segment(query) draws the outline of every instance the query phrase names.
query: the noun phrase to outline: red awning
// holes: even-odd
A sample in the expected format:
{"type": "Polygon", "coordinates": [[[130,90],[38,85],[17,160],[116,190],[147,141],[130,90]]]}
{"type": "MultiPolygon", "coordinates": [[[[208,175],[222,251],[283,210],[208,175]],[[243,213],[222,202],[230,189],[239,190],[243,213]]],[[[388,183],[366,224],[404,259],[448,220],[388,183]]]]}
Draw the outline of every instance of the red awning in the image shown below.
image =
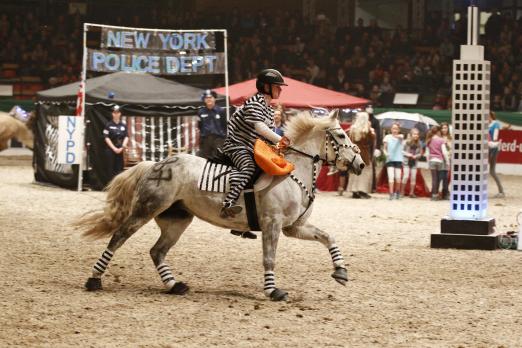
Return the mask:
{"type": "MultiPolygon", "coordinates": [[[[297,108],[304,108],[321,107],[329,109],[344,108],[353,108],[362,107],[368,104],[369,100],[352,96],[344,93],[333,91],[286,77],[285,81],[289,86],[282,86],[283,90],[280,98],[271,102],[275,104],[279,103],[286,107],[297,108]]],[[[257,92],[254,79],[228,86],[229,88],[230,102],[234,105],[241,105],[246,100],[257,92]]],[[[214,90],[219,94],[225,95],[225,86],[214,90]]]]}

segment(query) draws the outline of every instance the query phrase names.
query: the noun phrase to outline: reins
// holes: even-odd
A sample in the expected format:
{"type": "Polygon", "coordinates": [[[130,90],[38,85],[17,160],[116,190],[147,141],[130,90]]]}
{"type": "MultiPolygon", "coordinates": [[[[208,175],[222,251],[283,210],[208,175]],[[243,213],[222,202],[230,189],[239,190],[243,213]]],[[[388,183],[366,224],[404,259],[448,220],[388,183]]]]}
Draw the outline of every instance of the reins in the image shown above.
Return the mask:
{"type": "MultiPolygon", "coordinates": [[[[339,157],[339,147],[349,148],[349,144],[340,144],[330,131],[337,130],[342,128],[330,128],[326,130],[325,153],[325,158],[321,158],[319,154],[312,155],[300,150],[293,147],[288,147],[288,149],[293,151],[299,154],[312,160],[312,186],[311,191],[306,187],[303,182],[294,175],[290,173],[290,178],[296,182],[306,194],[308,198],[308,204],[304,212],[299,216],[297,220],[299,220],[308,210],[312,204],[315,199],[316,185],[316,176],[317,172],[316,165],[321,160],[329,165],[335,165],[339,157]],[[330,143],[335,153],[335,157],[332,161],[328,160],[328,147],[330,143]]],[[[349,162],[352,167],[356,157],[354,154],[353,160],[349,162]]]]}

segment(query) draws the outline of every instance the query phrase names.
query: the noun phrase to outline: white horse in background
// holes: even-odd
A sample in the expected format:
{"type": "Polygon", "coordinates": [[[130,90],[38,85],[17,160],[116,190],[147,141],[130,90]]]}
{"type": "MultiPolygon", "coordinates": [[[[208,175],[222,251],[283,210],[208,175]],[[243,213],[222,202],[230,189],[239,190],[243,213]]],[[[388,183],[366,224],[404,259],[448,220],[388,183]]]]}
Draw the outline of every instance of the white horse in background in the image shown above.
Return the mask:
{"type": "MultiPolygon", "coordinates": [[[[219,214],[224,193],[205,192],[198,188],[198,180],[207,160],[203,158],[182,154],[165,159],[158,163],[144,162],[118,175],[108,186],[106,206],[103,211],[89,212],[74,224],[84,231],[84,235],[96,238],[112,236],[106,249],[93,267],[92,276],[85,285],[88,290],[101,290],[101,278],[114,254],[136,231],[153,218],[161,229],[161,236],[149,252],[168,293],[183,294],[189,289],[187,285],[175,279],[169,266],[164,262],[166,255],[192,221],[194,216],[220,227],[244,231],[250,230],[242,197],[237,202],[243,206],[242,212],[231,219],[221,218],[219,214]]],[[[312,210],[316,177],[323,162],[336,166],[341,170],[351,169],[358,176],[364,166],[358,147],[351,142],[339,124],[336,112],[322,118],[313,118],[309,112],[302,112],[289,120],[285,133],[293,143],[285,158],[296,165],[291,175],[273,178],[269,186],[256,193],[257,213],[262,234],[264,277],[264,294],[275,301],[287,299],[287,293],[275,286],[275,256],[280,232],[289,237],[320,242],[330,251],[334,270],[332,277],[344,286],[348,279],[344,259],[333,237],[307,222],[312,210]]]]}
{"type": "Polygon", "coordinates": [[[8,113],[4,112],[0,112],[0,151],[4,150],[8,148],[8,141],[13,138],[17,139],[19,141],[27,147],[32,150],[34,145],[34,137],[33,133],[30,129],[27,124],[13,117],[8,113]]]}

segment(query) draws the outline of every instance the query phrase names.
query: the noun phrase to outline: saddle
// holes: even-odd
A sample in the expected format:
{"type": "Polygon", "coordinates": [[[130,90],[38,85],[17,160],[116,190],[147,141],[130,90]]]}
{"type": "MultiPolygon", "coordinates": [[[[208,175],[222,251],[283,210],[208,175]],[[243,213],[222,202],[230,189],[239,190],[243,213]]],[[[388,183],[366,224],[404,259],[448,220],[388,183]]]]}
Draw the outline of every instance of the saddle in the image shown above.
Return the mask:
{"type": "MultiPolygon", "coordinates": [[[[202,173],[209,172],[213,172],[209,174],[214,178],[207,178],[214,181],[219,180],[220,182],[225,181],[225,185],[222,185],[224,190],[212,190],[208,186],[206,190],[201,183],[201,178],[200,181],[200,189],[213,192],[225,192],[228,175],[235,167],[231,159],[223,152],[221,148],[218,148],[214,155],[207,158],[207,163],[202,173]]],[[[255,191],[260,191],[268,186],[272,180],[270,175],[263,175],[264,173],[262,169],[256,164],[256,169],[251,181],[247,185],[245,189],[254,188],[255,191]]]]}
{"type": "MultiPolygon", "coordinates": [[[[209,157],[199,180],[199,189],[212,192],[226,192],[229,175],[234,168],[234,164],[226,154],[219,148],[212,157],[209,157]]],[[[256,162],[256,169],[252,178],[245,188],[243,192],[245,203],[245,208],[249,226],[251,231],[260,231],[255,198],[255,193],[264,189],[269,186],[273,179],[273,176],[265,173],[256,162]]]]}

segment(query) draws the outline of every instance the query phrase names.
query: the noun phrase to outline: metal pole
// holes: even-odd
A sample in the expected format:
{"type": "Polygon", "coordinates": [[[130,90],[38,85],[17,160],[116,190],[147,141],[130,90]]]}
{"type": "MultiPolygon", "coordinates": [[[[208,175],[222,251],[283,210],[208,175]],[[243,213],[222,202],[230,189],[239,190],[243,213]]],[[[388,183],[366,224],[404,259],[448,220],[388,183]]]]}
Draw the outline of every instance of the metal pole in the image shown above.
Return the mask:
{"type": "Polygon", "coordinates": [[[82,95],[81,118],[84,121],[80,123],[81,130],[80,131],[81,136],[80,137],[80,161],[78,169],[78,182],[77,191],[81,192],[83,185],[84,156],[85,140],[85,108],[86,86],[87,55],[87,38],[88,24],[84,22],[83,33],[83,55],[82,68],[81,83],[80,87],[82,95]]]}
{"type": "Polygon", "coordinates": [[[224,31],[224,51],[225,73],[225,83],[226,105],[226,111],[227,123],[229,120],[230,115],[229,94],[229,85],[228,64],[228,36],[226,28],[224,31]]]}

